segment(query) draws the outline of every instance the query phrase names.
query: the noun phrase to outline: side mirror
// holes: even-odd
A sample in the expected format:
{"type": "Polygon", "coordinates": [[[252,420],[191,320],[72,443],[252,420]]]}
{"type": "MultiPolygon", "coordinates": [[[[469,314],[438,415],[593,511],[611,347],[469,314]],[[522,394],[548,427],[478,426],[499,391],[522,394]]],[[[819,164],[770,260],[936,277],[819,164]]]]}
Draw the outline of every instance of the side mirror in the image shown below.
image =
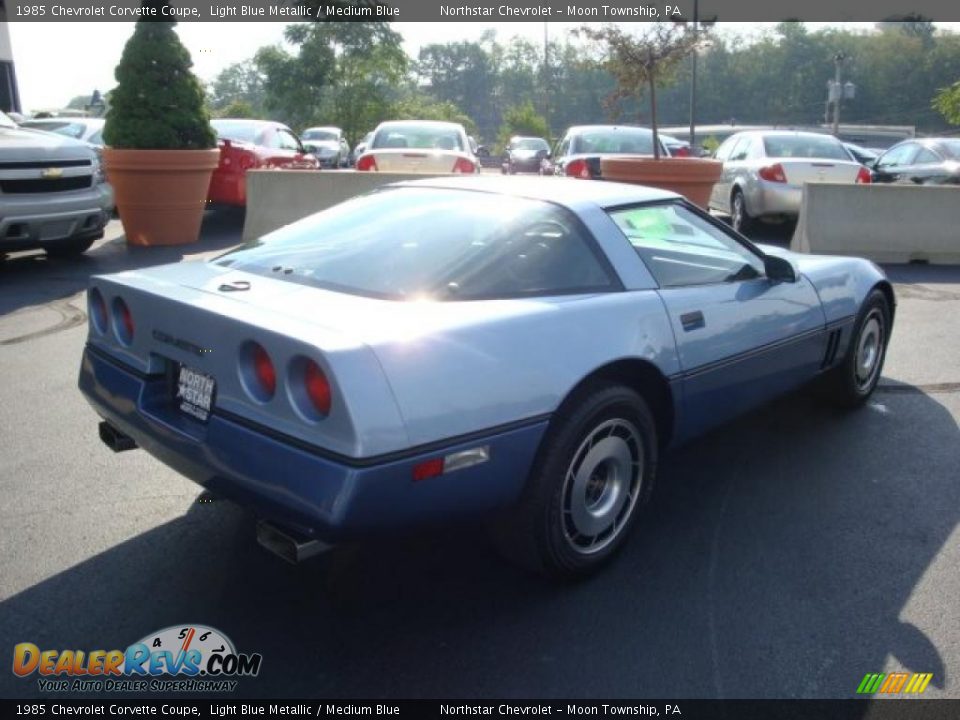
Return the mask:
{"type": "Polygon", "coordinates": [[[797,276],[795,268],[791,262],[781,257],[770,255],[766,255],[764,259],[764,267],[765,273],[768,279],[774,282],[786,282],[793,283],[797,281],[797,276]]]}
{"type": "Polygon", "coordinates": [[[545,153],[544,157],[549,160],[551,160],[553,156],[552,151],[549,150],[545,153]]]}

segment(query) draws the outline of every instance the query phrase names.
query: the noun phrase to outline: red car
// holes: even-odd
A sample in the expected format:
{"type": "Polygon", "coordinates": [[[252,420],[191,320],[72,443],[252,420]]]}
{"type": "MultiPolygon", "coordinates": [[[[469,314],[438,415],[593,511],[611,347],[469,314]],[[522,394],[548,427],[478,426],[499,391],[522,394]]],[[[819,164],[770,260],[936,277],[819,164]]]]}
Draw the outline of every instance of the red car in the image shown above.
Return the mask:
{"type": "Polygon", "coordinates": [[[278,122],[243,119],[215,119],[210,122],[218,137],[221,151],[220,162],[213,174],[208,194],[208,202],[244,207],[246,203],[246,171],[252,169],[263,169],[276,168],[317,170],[320,166],[318,160],[304,149],[298,137],[286,126],[278,122]]]}

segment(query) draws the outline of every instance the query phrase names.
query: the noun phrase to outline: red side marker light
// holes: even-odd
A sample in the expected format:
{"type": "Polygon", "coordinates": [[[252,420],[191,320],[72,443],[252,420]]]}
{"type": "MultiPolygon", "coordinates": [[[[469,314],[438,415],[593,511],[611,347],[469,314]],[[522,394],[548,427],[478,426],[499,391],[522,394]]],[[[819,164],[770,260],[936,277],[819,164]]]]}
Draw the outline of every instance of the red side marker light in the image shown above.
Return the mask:
{"type": "Polygon", "coordinates": [[[420,481],[439,476],[443,474],[444,468],[444,458],[440,457],[424,461],[414,466],[413,471],[413,481],[420,481]]]}

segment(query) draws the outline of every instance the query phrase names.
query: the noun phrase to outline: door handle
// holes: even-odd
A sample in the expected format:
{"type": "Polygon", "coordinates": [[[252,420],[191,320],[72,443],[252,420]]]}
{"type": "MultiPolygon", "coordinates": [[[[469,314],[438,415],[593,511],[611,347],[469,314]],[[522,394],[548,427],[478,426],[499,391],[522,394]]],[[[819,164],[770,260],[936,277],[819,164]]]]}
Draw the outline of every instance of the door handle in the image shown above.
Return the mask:
{"type": "Polygon", "coordinates": [[[684,330],[689,331],[696,329],[705,327],[705,319],[703,313],[699,310],[681,314],[680,320],[684,330]]]}

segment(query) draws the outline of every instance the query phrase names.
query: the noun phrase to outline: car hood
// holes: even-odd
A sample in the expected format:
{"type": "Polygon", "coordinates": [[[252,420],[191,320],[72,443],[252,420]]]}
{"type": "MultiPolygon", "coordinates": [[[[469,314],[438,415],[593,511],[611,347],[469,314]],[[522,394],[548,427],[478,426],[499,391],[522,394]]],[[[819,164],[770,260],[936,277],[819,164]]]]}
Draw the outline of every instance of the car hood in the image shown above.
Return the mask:
{"type": "Polygon", "coordinates": [[[37,161],[38,155],[43,155],[42,159],[57,160],[90,159],[93,153],[88,144],[77,140],[53,133],[37,130],[0,127],[0,149],[6,162],[37,161]]]}

